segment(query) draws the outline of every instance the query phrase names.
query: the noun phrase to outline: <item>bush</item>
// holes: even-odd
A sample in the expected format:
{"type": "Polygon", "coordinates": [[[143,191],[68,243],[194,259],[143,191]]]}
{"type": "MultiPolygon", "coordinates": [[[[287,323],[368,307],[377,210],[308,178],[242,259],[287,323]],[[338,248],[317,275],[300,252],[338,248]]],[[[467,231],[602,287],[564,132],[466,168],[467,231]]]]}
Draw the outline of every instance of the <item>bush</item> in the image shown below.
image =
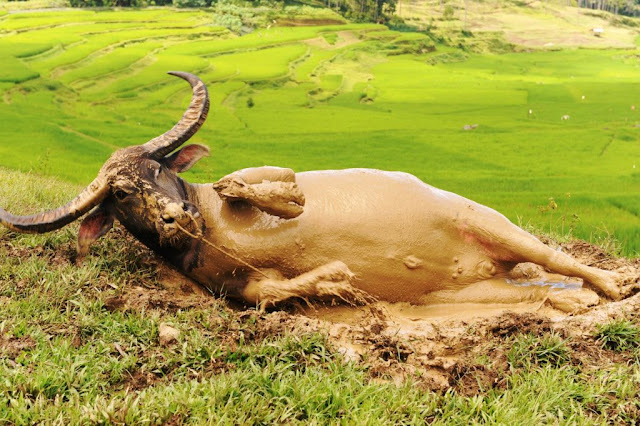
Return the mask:
{"type": "Polygon", "coordinates": [[[211,0],[173,0],[173,5],[179,8],[192,8],[207,7],[211,5],[211,0]]]}
{"type": "MultiPolygon", "coordinates": [[[[236,32],[240,31],[243,25],[242,19],[237,16],[228,14],[224,14],[220,15],[216,14],[213,20],[214,25],[225,27],[232,31],[236,32]]],[[[185,0],[188,1],[203,1],[201,0],[185,0]]]]}
{"type": "Polygon", "coordinates": [[[411,32],[416,31],[416,27],[408,24],[404,21],[401,17],[394,15],[387,21],[387,25],[391,31],[392,30],[402,32],[411,32]]]}
{"type": "Polygon", "coordinates": [[[454,18],[454,9],[452,5],[446,5],[443,12],[442,18],[445,20],[453,20],[454,18]]]}
{"type": "Polygon", "coordinates": [[[155,5],[159,6],[172,4],[172,0],[69,0],[69,6],[74,7],[142,7],[151,5],[155,5]]]}
{"type": "MultiPolygon", "coordinates": [[[[243,28],[249,29],[266,25],[266,22],[270,20],[272,10],[264,7],[238,6],[229,2],[220,1],[215,6],[213,18],[213,24],[225,27],[234,32],[241,32],[243,28]]],[[[212,1],[210,0],[190,0],[193,1],[212,1]]]]}

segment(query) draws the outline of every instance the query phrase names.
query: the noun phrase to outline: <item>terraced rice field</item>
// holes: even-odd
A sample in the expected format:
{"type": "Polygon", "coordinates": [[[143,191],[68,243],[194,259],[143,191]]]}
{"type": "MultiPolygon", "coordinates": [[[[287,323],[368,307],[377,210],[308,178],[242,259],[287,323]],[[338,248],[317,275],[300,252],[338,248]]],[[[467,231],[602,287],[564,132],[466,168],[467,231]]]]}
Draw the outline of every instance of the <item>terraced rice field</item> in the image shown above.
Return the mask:
{"type": "MultiPolygon", "coordinates": [[[[615,234],[629,254],[638,252],[639,129],[639,50],[574,50],[479,56],[439,45],[434,52],[424,35],[396,33],[374,24],[285,28],[274,26],[240,37],[216,26],[207,12],[155,9],[135,11],[70,11],[0,15],[0,206],[15,212],[32,212],[62,204],[93,178],[107,156],[118,147],[142,143],[169,128],[181,116],[190,95],[185,83],[164,73],[176,69],[197,73],[207,82],[212,98],[212,114],[193,141],[210,145],[213,153],[188,173],[191,181],[211,181],[238,168],[268,164],[288,166],[301,170],[360,166],[406,170],[433,184],[481,201],[541,230],[596,238],[615,234]],[[9,169],[32,170],[44,177],[9,169]]],[[[638,294],[616,303],[604,303],[579,315],[551,321],[541,314],[509,313],[492,318],[415,325],[420,334],[401,330],[383,303],[365,305],[353,325],[341,323],[340,307],[309,309],[286,307],[267,313],[201,294],[119,228],[98,241],[84,262],[75,263],[77,224],[43,235],[16,234],[0,227],[0,424],[335,424],[548,424],[637,424],[640,418],[640,339],[638,294]],[[168,326],[179,334],[175,342],[162,341],[160,329],[168,326]],[[335,325],[316,316],[329,308],[335,325]]],[[[608,258],[600,249],[578,242],[562,246],[582,261],[637,274],[638,260],[608,258]]]]}
{"type": "Polygon", "coordinates": [[[213,156],[201,162],[187,178],[194,181],[212,181],[238,168],[270,164],[301,170],[355,167],[371,167],[410,172],[436,186],[459,193],[500,210],[515,222],[530,224],[546,232],[569,233],[595,241],[604,236],[616,236],[627,255],[639,252],[640,203],[636,194],[640,188],[640,53],[639,49],[538,51],[497,55],[475,55],[442,46],[431,52],[431,41],[421,34],[395,33],[380,25],[363,24],[305,27],[268,27],[240,37],[212,24],[212,16],[204,11],[156,9],[135,11],[76,11],[13,13],[0,16],[0,121],[0,166],[57,176],[72,183],[87,184],[113,149],[144,142],[167,129],[181,116],[190,95],[185,83],[164,73],[172,69],[197,73],[208,85],[213,102],[209,122],[192,140],[210,145],[213,156]],[[474,130],[463,130],[464,125],[479,124],[474,130]]]}

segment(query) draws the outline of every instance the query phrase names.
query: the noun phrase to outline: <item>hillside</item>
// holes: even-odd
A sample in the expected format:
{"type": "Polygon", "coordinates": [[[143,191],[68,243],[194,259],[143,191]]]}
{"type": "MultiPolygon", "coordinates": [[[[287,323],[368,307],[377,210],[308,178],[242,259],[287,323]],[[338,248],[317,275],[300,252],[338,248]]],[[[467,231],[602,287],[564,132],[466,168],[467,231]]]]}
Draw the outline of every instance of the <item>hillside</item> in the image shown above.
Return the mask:
{"type": "MultiPolygon", "coordinates": [[[[170,268],[118,226],[94,245],[83,263],[76,260],[77,223],[46,235],[19,235],[0,226],[0,424],[482,424],[632,424],[640,422],[640,261],[617,256],[639,252],[640,122],[635,106],[640,105],[639,48],[558,49],[559,40],[527,43],[526,23],[561,20],[542,14],[549,3],[506,10],[477,2],[496,17],[484,20],[477,15],[472,33],[460,27],[460,7],[454,7],[449,29],[435,15],[429,34],[392,31],[382,25],[346,23],[331,11],[318,11],[322,25],[291,27],[250,15],[263,26],[241,37],[209,11],[154,8],[142,10],[63,10],[0,14],[0,206],[21,215],[64,204],[92,179],[113,149],[144,142],[171,127],[183,112],[190,94],[184,82],[164,74],[176,68],[200,74],[209,87],[213,104],[209,120],[192,141],[209,145],[213,153],[185,176],[191,181],[210,182],[238,168],[268,164],[304,169],[360,167],[406,170],[433,184],[495,207],[581,262],[625,274],[623,301],[602,303],[568,316],[542,302],[483,306],[418,306],[378,302],[357,306],[296,302],[266,312],[209,294],[170,268]],[[510,31],[495,33],[492,19],[515,23],[512,13],[522,18],[512,32],[524,41],[513,47],[510,31]],[[600,245],[573,240],[576,235],[600,245]]],[[[282,24],[300,23],[307,9],[284,9],[282,24]]],[[[628,43],[622,33],[615,42],[628,43]]]]}
{"type": "MultiPolygon", "coordinates": [[[[505,306],[501,315],[486,317],[478,306],[478,319],[447,317],[417,319],[420,307],[374,303],[362,307],[289,305],[268,313],[208,295],[170,269],[118,227],[98,242],[84,263],[75,263],[75,224],[47,235],[20,235],[0,228],[0,378],[0,424],[193,424],[212,423],[371,424],[378,423],[437,424],[564,422],[571,424],[633,423],[640,421],[640,331],[638,324],[640,297],[632,281],[625,287],[631,296],[622,301],[600,305],[570,318],[555,312],[551,318],[545,309],[532,313],[532,305],[505,306]],[[167,326],[178,335],[167,341],[167,326]]],[[[0,169],[0,181],[12,184],[0,186],[0,199],[13,211],[38,210],[55,205],[79,191],[75,186],[28,174],[0,169]]],[[[563,244],[563,248],[583,262],[638,275],[639,262],[612,258],[594,246],[582,243],[563,244]]]]}
{"type": "MultiPolygon", "coordinates": [[[[640,250],[637,168],[640,152],[638,50],[567,50],[518,53],[494,35],[473,37],[453,31],[446,45],[424,33],[391,31],[381,25],[342,23],[336,14],[332,25],[284,27],[272,23],[243,36],[215,24],[209,11],[161,9],[118,11],[73,10],[0,15],[0,59],[5,66],[0,70],[0,117],[6,125],[0,127],[0,165],[55,176],[71,182],[88,184],[113,149],[146,141],[171,127],[182,113],[189,95],[184,83],[164,73],[175,68],[196,73],[208,84],[213,102],[209,120],[193,140],[210,145],[213,154],[186,176],[192,181],[209,182],[240,168],[270,164],[302,170],[368,167],[411,172],[427,182],[496,208],[515,222],[563,235],[570,234],[595,242],[617,240],[623,253],[633,254],[640,250]],[[503,55],[474,53],[502,46],[503,55]],[[457,38],[463,37],[462,49],[455,48],[457,38]]],[[[286,16],[312,12],[294,7],[286,16]]]]}
{"type": "Polygon", "coordinates": [[[584,8],[570,7],[563,1],[455,1],[451,2],[428,0],[402,0],[398,3],[397,14],[409,24],[448,37],[460,31],[469,31],[479,38],[500,36],[506,42],[523,48],[544,49],[571,48],[634,48],[640,44],[640,21],[636,18],[621,16],[612,13],[584,8]],[[603,32],[593,32],[600,28],[603,32]]]}

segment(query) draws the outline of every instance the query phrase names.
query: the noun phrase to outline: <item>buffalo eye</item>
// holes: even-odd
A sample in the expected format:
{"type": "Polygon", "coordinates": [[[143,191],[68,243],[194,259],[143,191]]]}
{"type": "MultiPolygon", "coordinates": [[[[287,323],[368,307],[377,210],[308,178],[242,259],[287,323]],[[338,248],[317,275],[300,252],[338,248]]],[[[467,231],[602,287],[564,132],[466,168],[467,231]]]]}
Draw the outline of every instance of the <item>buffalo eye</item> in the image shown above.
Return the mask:
{"type": "Polygon", "coordinates": [[[114,192],[114,196],[119,200],[122,200],[127,197],[128,193],[120,189],[119,189],[114,192]]]}

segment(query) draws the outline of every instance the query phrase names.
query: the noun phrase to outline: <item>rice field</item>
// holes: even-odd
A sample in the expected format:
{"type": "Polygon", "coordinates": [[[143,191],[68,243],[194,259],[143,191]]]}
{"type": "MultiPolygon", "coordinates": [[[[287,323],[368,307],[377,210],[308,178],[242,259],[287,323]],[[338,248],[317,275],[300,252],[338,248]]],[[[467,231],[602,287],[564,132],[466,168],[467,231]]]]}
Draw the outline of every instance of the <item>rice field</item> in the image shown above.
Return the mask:
{"type": "MultiPolygon", "coordinates": [[[[77,11],[0,14],[0,206],[26,213],[61,205],[94,177],[104,160],[117,148],[144,142],[171,127],[183,112],[191,95],[185,83],[164,73],[176,69],[197,73],[208,85],[212,101],[210,119],[192,141],[209,145],[213,154],[187,173],[189,181],[210,182],[236,169],[267,164],[288,166],[298,170],[367,167],[409,171],[430,183],[480,201],[507,214],[514,221],[547,233],[577,236],[619,248],[629,255],[638,254],[639,188],[640,99],[639,49],[536,51],[483,56],[433,43],[423,34],[394,32],[378,25],[358,24],[306,27],[268,27],[240,37],[217,25],[205,11],[151,9],[131,11],[77,11]]],[[[85,262],[74,262],[78,222],[44,235],[16,234],[0,228],[0,424],[335,424],[531,424],[637,424],[640,418],[640,337],[636,296],[576,317],[553,322],[534,315],[506,314],[488,322],[462,323],[463,334],[451,334],[450,323],[426,342],[401,333],[376,310],[367,308],[350,336],[341,325],[339,337],[371,350],[358,360],[346,356],[326,326],[289,308],[266,313],[195,293],[126,233],[117,228],[95,244],[85,262]],[[160,329],[168,324],[180,333],[176,342],[162,342],[160,329]],[[429,374],[437,369],[449,378],[444,388],[429,374]]]]}
{"type": "Polygon", "coordinates": [[[262,28],[242,37],[214,24],[210,12],[153,9],[130,11],[67,11],[0,14],[0,121],[0,166],[54,176],[75,184],[88,184],[110,153],[119,147],[142,143],[171,127],[187,105],[190,93],[184,82],[164,74],[171,69],[196,73],[208,84],[213,103],[209,120],[192,141],[210,145],[213,154],[188,173],[189,181],[212,181],[238,168],[268,164],[292,167],[297,171],[354,167],[370,167],[411,172],[427,182],[491,206],[518,223],[549,233],[571,234],[594,242],[615,236],[628,256],[639,252],[640,203],[636,196],[640,187],[640,52],[638,48],[593,50],[580,49],[480,55],[437,45],[422,34],[398,33],[373,24],[262,28]]]}

